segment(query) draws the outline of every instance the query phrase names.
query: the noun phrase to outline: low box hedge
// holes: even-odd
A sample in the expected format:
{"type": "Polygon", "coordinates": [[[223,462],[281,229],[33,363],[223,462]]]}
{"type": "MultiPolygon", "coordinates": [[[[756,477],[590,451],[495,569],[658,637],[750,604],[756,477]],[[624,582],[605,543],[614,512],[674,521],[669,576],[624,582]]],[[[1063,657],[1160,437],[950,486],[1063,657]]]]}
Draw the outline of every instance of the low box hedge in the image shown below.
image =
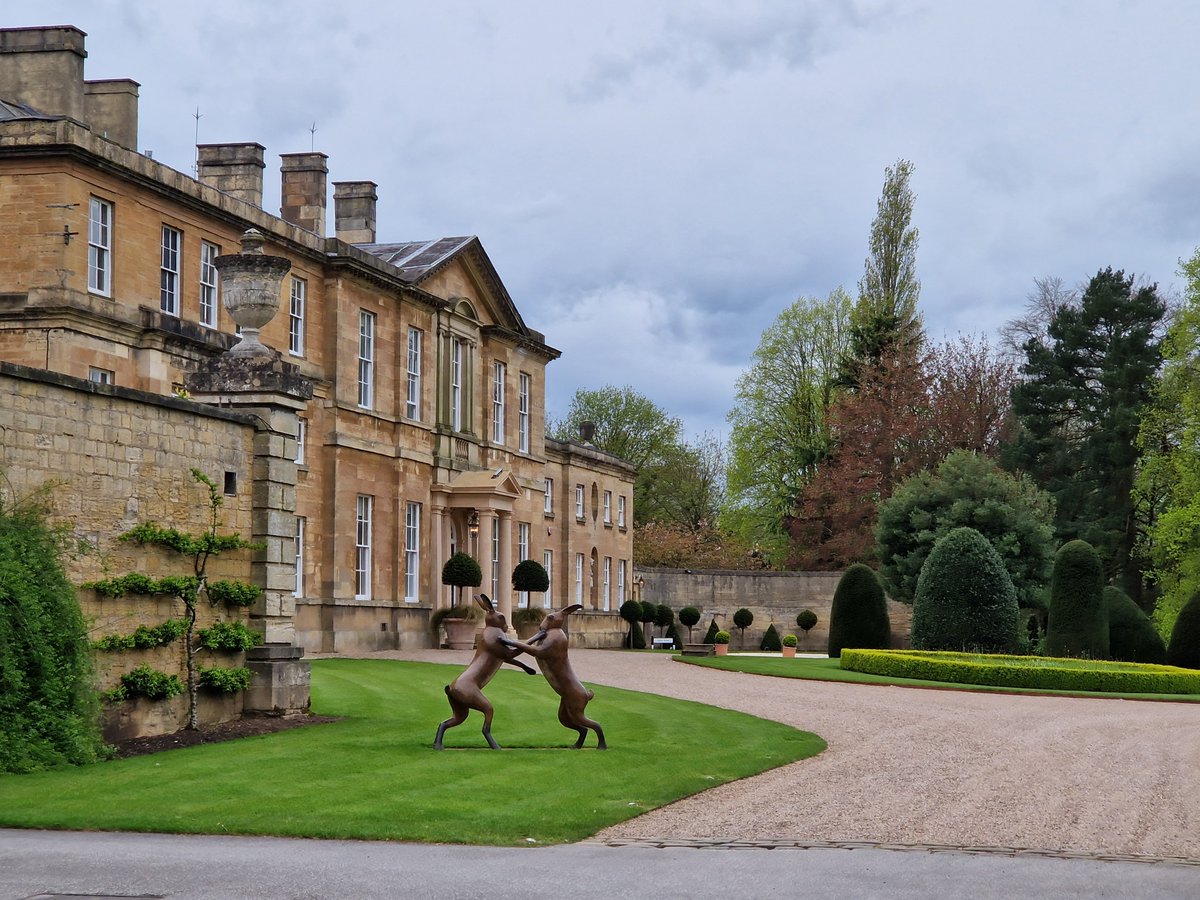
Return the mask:
{"type": "Polygon", "coordinates": [[[1053,690],[1125,693],[1200,694],[1200,671],[1165,666],[1111,661],[962,653],[939,651],[910,651],[845,649],[841,658],[841,667],[848,670],[885,676],[944,682],[1053,690]]]}

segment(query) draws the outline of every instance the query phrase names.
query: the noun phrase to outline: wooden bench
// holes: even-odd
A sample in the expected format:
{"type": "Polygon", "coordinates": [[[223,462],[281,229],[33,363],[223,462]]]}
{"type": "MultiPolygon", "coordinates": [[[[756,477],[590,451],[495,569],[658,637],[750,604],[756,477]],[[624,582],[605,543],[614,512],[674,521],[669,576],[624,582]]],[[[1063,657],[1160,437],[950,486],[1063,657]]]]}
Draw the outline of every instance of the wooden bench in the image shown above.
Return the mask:
{"type": "Polygon", "coordinates": [[[710,656],[715,655],[715,645],[704,643],[685,643],[683,646],[682,654],[692,656],[710,656]]]}
{"type": "Polygon", "coordinates": [[[674,639],[665,637],[652,638],[652,649],[670,649],[674,647],[674,639]]]}

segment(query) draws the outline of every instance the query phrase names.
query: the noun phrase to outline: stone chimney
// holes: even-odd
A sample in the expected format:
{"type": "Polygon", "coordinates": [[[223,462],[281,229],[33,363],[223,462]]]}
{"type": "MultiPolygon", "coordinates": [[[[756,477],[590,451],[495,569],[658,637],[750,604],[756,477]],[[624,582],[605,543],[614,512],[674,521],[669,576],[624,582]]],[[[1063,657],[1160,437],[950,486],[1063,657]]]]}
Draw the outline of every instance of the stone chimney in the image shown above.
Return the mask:
{"type": "Polygon", "coordinates": [[[325,236],[327,176],[327,155],[319,152],[281,154],[282,165],[281,216],[284,220],[321,237],[325,236]]]}
{"type": "Polygon", "coordinates": [[[127,149],[137,150],[139,83],[129,79],[110,79],[84,82],[84,103],[86,122],[94,133],[101,135],[127,149]]]}
{"type": "Polygon", "coordinates": [[[25,104],[46,115],[69,117],[86,123],[83,70],[86,53],[84,46],[85,33],[71,26],[10,28],[0,29],[0,97],[25,104]]]}
{"type": "Polygon", "coordinates": [[[373,244],[376,240],[376,210],[377,200],[376,183],[369,181],[334,182],[335,232],[338,239],[351,244],[373,244]]]}
{"type": "Polygon", "coordinates": [[[264,158],[265,146],[254,142],[197,145],[198,161],[198,181],[259,208],[262,206],[264,158]]]}

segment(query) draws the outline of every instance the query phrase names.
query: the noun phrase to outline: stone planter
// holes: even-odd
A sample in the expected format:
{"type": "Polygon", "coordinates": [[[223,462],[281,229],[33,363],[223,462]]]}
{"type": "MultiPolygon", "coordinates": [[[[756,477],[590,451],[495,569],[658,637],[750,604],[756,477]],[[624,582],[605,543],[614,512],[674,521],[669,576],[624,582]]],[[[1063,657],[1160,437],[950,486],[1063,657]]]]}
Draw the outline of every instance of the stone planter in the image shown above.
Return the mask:
{"type": "Polygon", "coordinates": [[[443,620],[442,624],[447,636],[447,645],[450,650],[465,650],[474,649],[476,633],[481,628],[475,619],[458,619],[448,618],[443,620]]]}
{"type": "Polygon", "coordinates": [[[722,656],[727,655],[729,646],[728,644],[715,644],[714,646],[716,656],[722,656]]]}

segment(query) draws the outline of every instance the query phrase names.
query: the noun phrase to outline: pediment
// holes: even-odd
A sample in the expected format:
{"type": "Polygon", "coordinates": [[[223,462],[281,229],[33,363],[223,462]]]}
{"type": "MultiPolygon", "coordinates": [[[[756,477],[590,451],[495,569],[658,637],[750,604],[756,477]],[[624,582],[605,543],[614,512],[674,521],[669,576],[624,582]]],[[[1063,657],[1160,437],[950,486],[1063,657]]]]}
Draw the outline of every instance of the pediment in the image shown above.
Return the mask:
{"type": "Polygon", "coordinates": [[[459,473],[442,488],[452,497],[451,506],[469,505],[488,506],[487,502],[473,502],[477,500],[484,501],[488,498],[503,498],[511,501],[522,497],[523,490],[512,472],[504,467],[493,468],[459,473]],[[470,504],[457,502],[471,500],[470,504]]]}

